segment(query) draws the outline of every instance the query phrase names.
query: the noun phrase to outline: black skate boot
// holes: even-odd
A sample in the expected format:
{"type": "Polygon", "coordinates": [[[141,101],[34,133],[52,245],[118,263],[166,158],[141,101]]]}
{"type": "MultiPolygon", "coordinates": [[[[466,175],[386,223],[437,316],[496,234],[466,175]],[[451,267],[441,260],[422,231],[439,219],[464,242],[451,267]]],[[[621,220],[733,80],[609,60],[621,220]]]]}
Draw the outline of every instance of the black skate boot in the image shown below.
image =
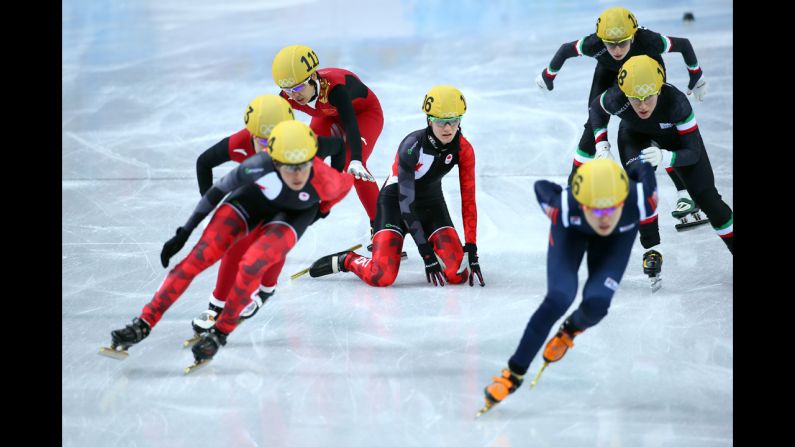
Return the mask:
{"type": "Polygon", "coordinates": [[[217,353],[221,346],[226,346],[226,340],[228,335],[214,327],[202,334],[200,339],[192,348],[192,352],[196,361],[190,366],[185,369],[185,375],[201,367],[210,362],[217,353]]]}
{"type": "Polygon", "coordinates": [[[656,292],[661,286],[661,269],[663,261],[662,254],[655,250],[650,250],[643,254],[643,270],[644,274],[648,275],[651,281],[651,286],[652,292],[656,292]]]}
{"type": "Polygon", "coordinates": [[[149,335],[151,328],[147,322],[135,316],[131,324],[126,325],[125,328],[115,330],[111,332],[112,341],[110,348],[104,347],[100,349],[100,354],[113,358],[120,359],[128,358],[127,348],[141,341],[149,335]]]}
{"type": "Polygon", "coordinates": [[[275,293],[275,289],[270,292],[266,292],[262,290],[258,290],[257,292],[252,295],[252,301],[244,308],[239,317],[241,321],[248,319],[254,316],[270,297],[275,293]]]}
{"type": "Polygon", "coordinates": [[[344,267],[344,261],[349,251],[344,251],[322,257],[315,261],[309,268],[309,273],[311,277],[319,277],[340,272],[348,272],[344,267]]]}

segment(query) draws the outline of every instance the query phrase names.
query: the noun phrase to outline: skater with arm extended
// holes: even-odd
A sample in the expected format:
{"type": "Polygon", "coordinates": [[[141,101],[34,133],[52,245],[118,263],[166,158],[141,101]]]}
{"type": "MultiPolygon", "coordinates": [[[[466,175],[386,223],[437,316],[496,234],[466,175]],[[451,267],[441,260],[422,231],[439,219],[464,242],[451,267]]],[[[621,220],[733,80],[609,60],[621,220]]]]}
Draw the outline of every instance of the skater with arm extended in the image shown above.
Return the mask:
{"type": "Polygon", "coordinates": [[[382,130],[384,121],[382,108],[376,94],[361,81],[356,74],[341,68],[319,68],[319,58],[311,48],[301,45],[291,45],[279,50],[272,63],[273,80],[281,90],[281,96],[287,99],[293,108],[312,116],[310,126],[318,136],[339,136],[346,140],[346,159],[344,170],[355,177],[354,187],[370,221],[371,234],[376,212],[376,203],[379,191],[375,179],[366,168],[366,163],[371,155],[382,130]]]}
{"type": "MultiPolygon", "coordinates": [[[[664,70],[658,62],[647,56],[636,56],[629,59],[622,67],[617,77],[618,84],[594,99],[590,111],[590,120],[593,124],[595,146],[601,150],[609,150],[607,127],[611,114],[621,118],[617,140],[619,155],[624,168],[629,172],[639,168],[643,160],[655,167],[672,168],[681,176],[688,191],[706,214],[715,230],[729,250],[733,252],[733,214],[731,208],[723,201],[715,186],[714,176],[692,107],[684,94],[673,86],[664,82],[665,76],[664,70]]],[[[643,247],[650,250],[644,254],[643,263],[644,272],[651,278],[653,291],[659,288],[662,262],[662,254],[657,250],[650,249],[660,243],[658,223],[656,219],[640,227],[640,239],[643,247]]]]}
{"type": "Polygon", "coordinates": [[[367,258],[352,252],[337,253],[319,258],[310,268],[310,276],[317,277],[340,272],[352,272],[369,285],[382,287],[393,284],[397,276],[400,263],[400,255],[406,233],[411,233],[424,263],[427,282],[442,287],[445,282],[462,283],[468,279],[472,287],[476,275],[481,286],[485,285],[479,266],[476,243],[477,223],[477,208],[475,198],[475,158],[472,146],[462,133],[460,126],[462,117],[466,110],[466,102],[462,93],[454,86],[440,85],[432,88],[425,96],[422,107],[426,117],[426,127],[411,133],[403,139],[398,149],[390,176],[379,194],[372,258],[367,258]],[[462,247],[458,234],[452,224],[441,187],[441,179],[458,164],[460,182],[465,243],[462,247]]]}
{"type": "Polygon", "coordinates": [[[215,213],[201,237],[189,254],[170,271],[150,302],[144,306],[140,315],[124,328],[112,331],[112,346],[102,351],[116,357],[126,356],[127,348],[145,339],[167,310],[184,292],[195,277],[219,260],[234,243],[253,232],[259,233],[241,258],[238,279],[228,302],[219,317],[219,322],[225,321],[223,329],[213,328],[203,334],[204,338],[193,347],[198,360],[209,344],[224,345],[228,331],[232,329],[263,275],[276,277],[286,255],[307,228],[320,216],[327,215],[332,207],[346,195],[353,183],[352,176],[334,170],[316,157],[317,139],[309,127],[299,121],[289,120],[278,124],[273,130],[268,141],[269,152],[260,152],[248,158],[212,186],[202,198],[186,223],[177,229],[176,235],[164,244],[160,261],[167,267],[170,258],[182,248],[191,233],[227,194],[231,193],[215,213]]]}
{"type": "MultiPolygon", "coordinates": [[[[563,43],[548,65],[537,77],[536,82],[542,90],[548,91],[554,89],[553,81],[568,58],[586,56],[594,58],[597,62],[588,99],[589,109],[593,99],[615,84],[618,72],[623,62],[636,55],[648,55],[665,67],[662,54],[676,52],[681,53],[689,73],[688,95],[693,94],[698,101],[702,101],[707,91],[707,84],[689,39],[663,35],[639,26],[633,13],[624,8],[608,8],[600,14],[596,23],[596,32],[575,41],[563,43]]],[[[685,223],[697,220],[704,222],[703,215],[688,193],[680,176],[673,170],[666,170],[677,190],[678,200],[672,215],[685,223]]],[[[584,130],[575,152],[569,181],[579,165],[588,160],[607,157],[612,159],[613,155],[608,151],[597,151],[593,139],[593,127],[589,117],[584,126],[584,130]]]]}
{"type": "MultiPolygon", "coordinates": [[[[293,110],[288,101],[278,95],[267,94],[257,96],[248,105],[244,113],[244,121],[245,127],[239,131],[223,139],[200,154],[196,162],[197,179],[200,195],[204,195],[213,183],[212,169],[227,162],[232,161],[238,164],[249,157],[263,150],[267,150],[267,141],[271,131],[275,125],[283,121],[295,119],[293,110]]],[[[322,159],[333,154],[331,166],[342,172],[345,161],[344,142],[338,137],[322,137],[318,138],[318,157],[322,159]]]]}
{"type": "MultiPolygon", "coordinates": [[[[249,103],[243,115],[245,128],[221,141],[204,152],[197,158],[197,176],[200,190],[203,196],[212,185],[212,168],[228,161],[240,162],[255,154],[268,149],[268,139],[273,128],[282,121],[294,120],[293,111],[286,99],[276,95],[267,94],[258,96],[249,103]]],[[[185,345],[189,346],[199,340],[199,335],[211,327],[222,310],[235,280],[240,259],[250,245],[259,235],[259,231],[253,231],[235,244],[222,257],[217,276],[216,285],[209,298],[208,308],[193,319],[192,324],[195,335],[186,341],[185,345]]],[[[272,270],[277,276],[263,277],[259,289],[253,294],[251,303],[242,313],[240,319],[252,318],[264,304],[275,292],[280,267],[272,270]]],[[[345,161],[344,141],[338,137],[318,137],[318,150],[316,156],[321,159],[331,155],[331,166],[341,172],[345,161]]]]}
{"type": "Polygon", "coordinates": [[[560,360],[568,348],[573,347],[573,338],[601,321],[606,315],[614,294],[617,290],[629,260],[640,222],[656,215],[656,181],[649,163],[641,164],[632,178],[615,162],[606,158],[586,162],[577,169],[569,187],[563,188],[559,185],[545,180],[535,182],[535,192],[539,203],[551,222],[547,258],[547,294],[528,322],[518,346],[499,376],[484,390],[486,402],[478,416],[503,400],[520,386],[531,363],[553,326],[565,313],[575,299],[578,287],[578,271],[583,258],[587,256],[588,276],[582,292],[582,301],[579,307],[568,316],[543,351],[544,365],[560,360]]]}

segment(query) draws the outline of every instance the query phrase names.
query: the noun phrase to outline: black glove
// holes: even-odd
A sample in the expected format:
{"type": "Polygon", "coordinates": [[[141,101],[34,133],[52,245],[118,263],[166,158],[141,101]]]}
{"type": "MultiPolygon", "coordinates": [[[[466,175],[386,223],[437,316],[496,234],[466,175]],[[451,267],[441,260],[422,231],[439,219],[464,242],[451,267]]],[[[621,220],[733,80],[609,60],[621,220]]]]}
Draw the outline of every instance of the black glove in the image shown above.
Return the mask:
{"type": "Polygon", "coordinates": [[[541,78],[547,87],[548,91],[552,91],[554,87],[553,83],[554,79],[554,77],[548,77],[546,68],[542,70],[541,74],[541,78]]]}
{"type": "Polygon", "coordinates": [[[476,273],[481,287],[486,286],[482,276],[480,269],[477,253],[477,249],[476,244],[472,243],[466,243],[463,248],[465,253],[468,255],[469,267],[470,271],[469,276],[469,285],[472,286],[474,285],[474,277],[476,273]]]}
{"type": "Polygon", "coordinates": [[[688,90],[693,90],[695,87],[698,81],[703,75],[703,71],[699,70],[699,71],[695,73],[689,72],[689,77],[688,90]]]}
{"type": "Polygon", "coordinates": [[[182,248],[189,237],[191,232],[179,227],[176,231],[176,235],[165,243],[161,252],[161,262],[164,268],[168,268],[169,259],[182,248]]]}
{"type": "Polygon", "coordinates": [[[426,277],[429,283],[433,280],[434,286],[444,286],[444,276],[439,262],[432,248],[428,243],[418,247],[425,265],[426,277]]]}

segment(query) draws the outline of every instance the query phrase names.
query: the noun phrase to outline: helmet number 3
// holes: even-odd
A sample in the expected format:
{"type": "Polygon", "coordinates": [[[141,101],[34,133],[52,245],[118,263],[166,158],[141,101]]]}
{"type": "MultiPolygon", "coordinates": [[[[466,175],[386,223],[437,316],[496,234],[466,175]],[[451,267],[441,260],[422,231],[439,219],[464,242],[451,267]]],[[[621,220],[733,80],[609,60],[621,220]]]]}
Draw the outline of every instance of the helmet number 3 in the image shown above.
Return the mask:
{"type": "Polygon", "coordinates": [[[423,106],[426,113],[430,112],[434,98],[426,95],[424,102],[424,106],[423,106]]]}
{"type": "Polygon", "coordinates": [[[319,62],[317,57],[314,51],[310,51],[306,56],[302,56],[300,60],[302,62],[306,65],[307,72],[310,72],[313,68],[317,67],[319,62]],[[311,65],[309,64],[311,60],[311,65]]]}

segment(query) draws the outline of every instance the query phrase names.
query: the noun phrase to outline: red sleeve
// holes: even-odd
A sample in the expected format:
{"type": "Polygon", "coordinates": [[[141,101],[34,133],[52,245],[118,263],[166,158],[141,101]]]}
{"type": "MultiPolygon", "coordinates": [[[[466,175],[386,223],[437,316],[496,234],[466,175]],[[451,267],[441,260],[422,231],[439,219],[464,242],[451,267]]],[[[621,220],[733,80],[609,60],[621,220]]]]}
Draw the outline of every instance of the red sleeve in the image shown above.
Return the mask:
{"type": "Polygon", "coordinates": [[[353,185],[353,175],[346,173],[340,173],[325,163],[316,156],[313,160],[313,165],[314,175],[311,181],[312,186],[317,192],[320,199],[320,212],[324,213],[328,213],[333,206],[344,198],[350,190],[353,185]]]}
{"type": "Polygon", "coordinates": [[[462,205],[462,217],[464,226],[465,242],[475,244],[477,231],[477,210],[475,192],[475,160],[474,151],[470,143],[461,136],[461,149],[459,153],[459,174],[462,205]]]}
{"type": "Polygon", "coordinates": [[[229,145],[228,149],[230,160],[240,163],[247,158],[255,154],[254,148],[251,139],[251,135],[248,130],[245,128],[229,137],[229,145]]]}

